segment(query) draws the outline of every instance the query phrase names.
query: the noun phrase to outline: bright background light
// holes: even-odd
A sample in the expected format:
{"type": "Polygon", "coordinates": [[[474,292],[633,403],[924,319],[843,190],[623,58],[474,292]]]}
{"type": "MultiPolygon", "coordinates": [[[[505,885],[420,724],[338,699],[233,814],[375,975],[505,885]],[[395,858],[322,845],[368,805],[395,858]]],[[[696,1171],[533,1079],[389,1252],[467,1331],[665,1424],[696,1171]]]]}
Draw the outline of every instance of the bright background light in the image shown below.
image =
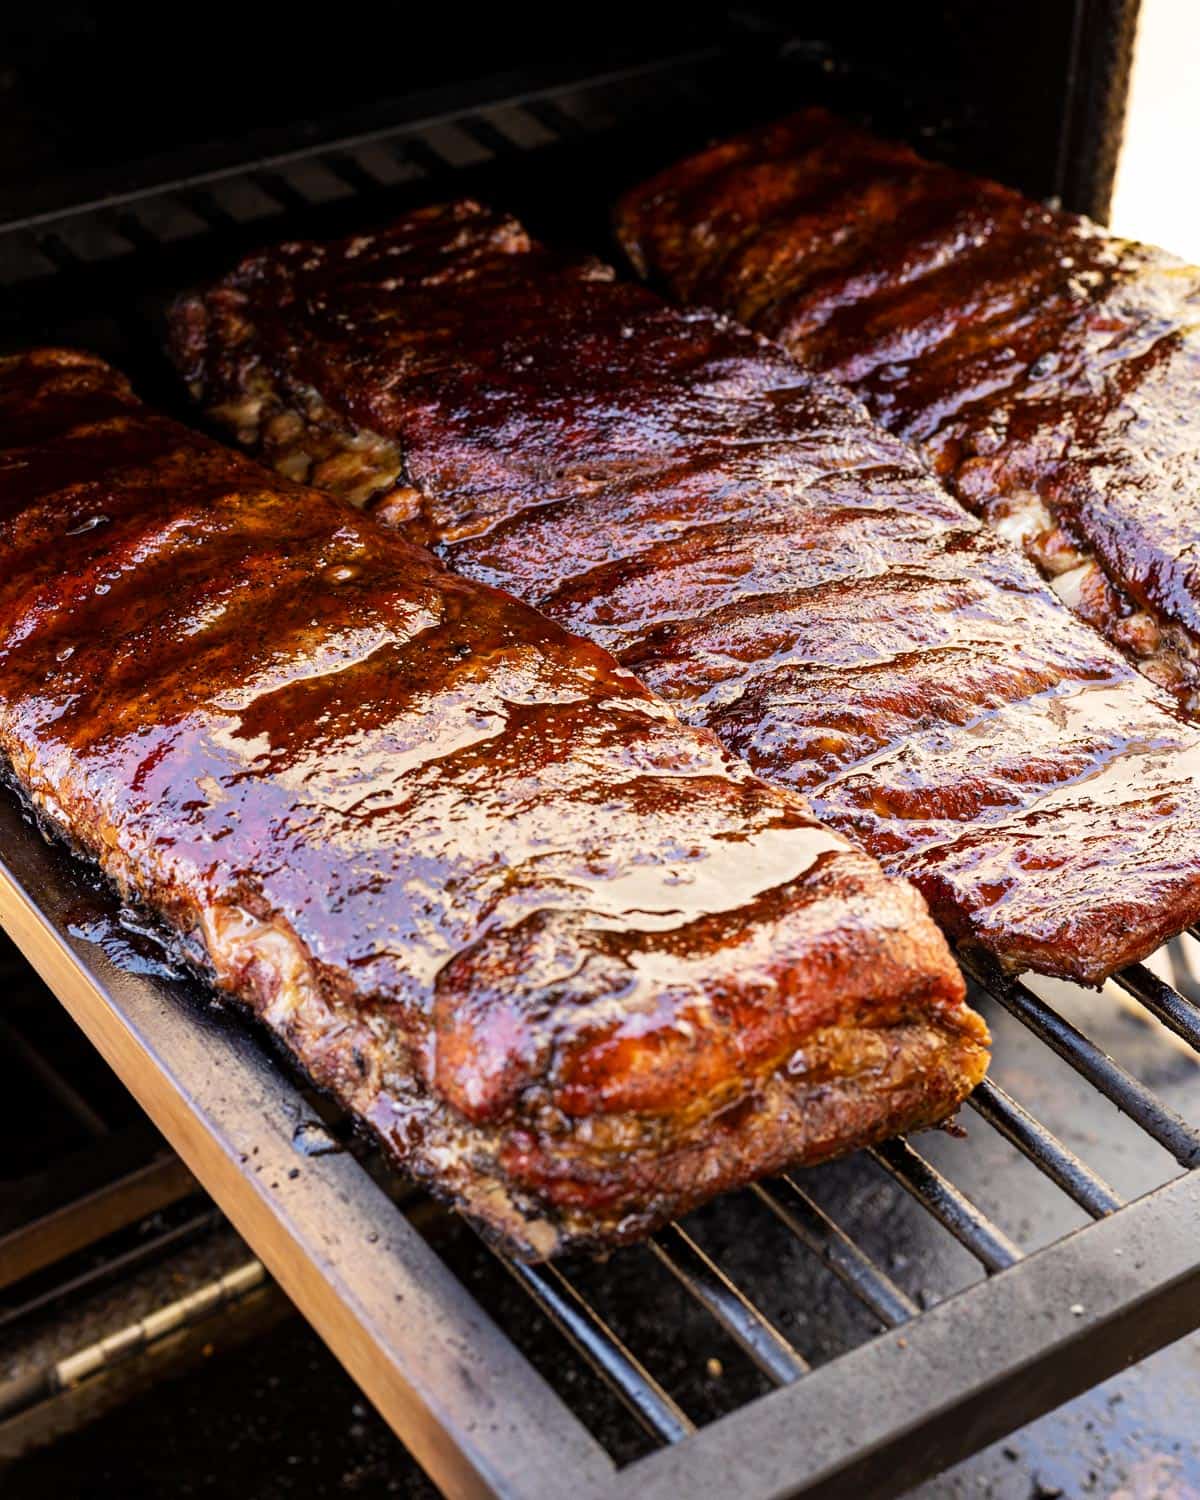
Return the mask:
{"type": "Polygon", "coordinates": [[[1200,165],[1200,0],[1142,0],[1134,57],[1124,142],[1118,166],[1110,219],[1114,232],[1154,243],[1189,260],[1200,262],[1200,193],[1196,188],[1200,165]]]}

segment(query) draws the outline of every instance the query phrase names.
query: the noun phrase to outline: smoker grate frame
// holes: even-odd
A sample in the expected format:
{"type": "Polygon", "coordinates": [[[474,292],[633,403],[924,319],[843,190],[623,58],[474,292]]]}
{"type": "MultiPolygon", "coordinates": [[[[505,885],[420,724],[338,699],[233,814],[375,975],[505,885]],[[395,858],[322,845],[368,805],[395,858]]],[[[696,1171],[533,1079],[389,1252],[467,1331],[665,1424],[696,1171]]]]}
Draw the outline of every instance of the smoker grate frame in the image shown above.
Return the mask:
{"type": "MultiPolygon", "coordinates": [[[[983,965],[972,976],[1011,1014],[1172,1156],[1183,1174],[1129,1204],[995,1082],[984,1082],[969,1104],[1094,1222],[1029,1255],[905,1141],[872,1152],[876,1162],[976,1259],[986,1278],[924,1311],[793,1177],[759,1185],[756,1203],[814,1255],[885,1331],[816,1368],[682,1225],[653,1239],[650,1253],[765,1375],[773,1391],[698,1429],[562,1269],[505,1264],[525,1292],[650,1435],[653,1451],[621,1468],[457,1280],[419,1230],[352,1155],[311,1158],[295,1180],[294,1125],[307,1111],[297,1085],[253,1033],[212,1014],[195,986],[121,968],[73,926],[79,874],[67,855],[46,846],[7,793],[0,802],[0,922],[426,1469],[452,1495],[557,1496],[567,1480],[583,1500],[636,1492],[656,1496],[897,1494],[1200,1324],[1200,1129],[1183,1119],[1028,986],[983,965]]],[[[635,134],[644,163],[647,132],[661,154],[726,123],[713,112],[711,54],[697,54],[578,84],[486,100],[324,145],[88,202],[0,227],[0,307],[10,344],[50,335],[96,343],[170,396],[149,327],[159,305],[154,290],[222,265],[245,245],[290,231],[321,232],[423,198],[486,183],[497,200],[544,219],[551,168],[527,165],[547,153],[575,176],[582,154],[618,173],[623,135],[635,134]],[[96,307],[120,309],[95,322],[96,307]]],[[[1185,1042],[1200,1050],[1200,1007],[1139,964],[1117,977],[1122,989],[1185,1042]]],[[[556,205],[557,222],[586,241],[601,232],[591,209],[576,200],[556,205]]],[[[748,111],[722,74],[723,110],[748,111]]]]}

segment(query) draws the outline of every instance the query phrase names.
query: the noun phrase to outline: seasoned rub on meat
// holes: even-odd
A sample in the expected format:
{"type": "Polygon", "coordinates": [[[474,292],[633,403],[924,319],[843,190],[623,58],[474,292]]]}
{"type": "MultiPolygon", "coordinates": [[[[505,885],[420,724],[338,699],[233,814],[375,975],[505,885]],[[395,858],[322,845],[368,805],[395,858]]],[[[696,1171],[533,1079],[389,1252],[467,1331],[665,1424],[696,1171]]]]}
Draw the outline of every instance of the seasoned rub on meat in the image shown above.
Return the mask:
{"type": "Polygon", "coordinates": [[[907,147],[878,140],[818,109],[721,144],[669,169],[624,200],[619,216],[620,235],[634,260],[683,299],[720,307],[783,344],[802,363],[851,387],[887,427],[914,442],[961,499],[1030,556],[1069,605],[1112,640],[1194,717],[1200,709],[1200,270],[1156,248],[1118,238],[1081,217],[1045,208],[1000,185],[922,159],[907,147]]]}
{"type": "Polygon", "coordinates": [[[822,817],[918,885],[947,931],[1007,964],[1097,982],[1200,917],[1200,736],[1157,690],[1064,607],[1027,562],[954,502],[907,445],[874,423],[855,399],[800,369],[778,348],[711,311],[680,311],[593,261],[566,258],[533,242],[517,222],[467,202],[415,212],[383,232],[329,244],[293,243],[252,256],[221,284],[174,309],[175,358],[209,413],[282,468],[375,508],[468,576],[505,587],[615,654],[691,723],[709,728],[767,778],[807,793],[822,817]]]}
{"type": "Polygon", "coordinates": [[[382,1139],[405,1167],[525,1256],[628,1241],[707,1197],[793,1162],[814,1161],[947,1116],[984,1073],[987,1030],[963,1002],[963,983],[918,894],[816,821],[798,796],[761,783],[704,732],[686,727],[605,653],[500,592],[448,574],[432,556],[329,497],[294,484],[141,406],[121,377],[93,357],[48,349],[0,362],[0,751],[40,814],[178,933],[199,966],[261,1019],[309,1075],[382,1139]]]}

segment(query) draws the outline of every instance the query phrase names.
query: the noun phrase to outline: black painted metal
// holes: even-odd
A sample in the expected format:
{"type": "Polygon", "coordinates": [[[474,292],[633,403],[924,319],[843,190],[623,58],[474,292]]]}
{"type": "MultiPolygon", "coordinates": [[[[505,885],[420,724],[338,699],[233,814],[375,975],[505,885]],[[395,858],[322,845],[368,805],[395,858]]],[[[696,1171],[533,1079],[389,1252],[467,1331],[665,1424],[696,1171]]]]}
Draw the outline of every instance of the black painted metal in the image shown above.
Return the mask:
{"type": "Polygon", "coordinates": [[[202,237],[228,237],[231,231],[260,224],[268,233],[272,219],[315,211],[342,200],[481,167],[494,159],[606,133],[661,113],[667,104],[683,105],[680,78],[692,80],[694,110],[710,95],[697,82],[716,55],[710,48],[554,87],[482,100],[467,111],[460,107],[334,140],[323,146],[280,151],[247,165],[182,175],[136,189],[97,192],[73,204],[0,222],[0,289],[42,280],[57,270],[94,269],[202,237]]]}
{"type": "Polygon", "coordinates": [[[1016,1147],[1078,1204],[1096,1220],[1121,1208],[1122,1200],[1110,1186],[994,1081],[985,1078],[976,1088],[968,1102],[975,1111],[1016,1147]]]}
{"type": "Polygon", "coordinates": [[[1000,1230],[958,1189],[926,1161],[904,1139],[895,1139],[873,1149],[871,1155],[972,1253],[990,1273],[1005,1269],[1021,1259],[1022,1251],[1000,1230]]]}
{"type": "Polygon", "coordinates": [[[1075,0],[1070,88],[1065,94],[1059,165],[1060,182],[1059,193],[1066,207],[1087,213],[1103,222],[1107,219],[1121,145],[1141,0],[1075,0]]]}
{"type": "Polygon", "coordinates": [[[502,1262],[587,1363],[652,1435],[668,1443],[677,1443],[695,1431],[694,1425],[559,1269],[553,1265],[531,1266],[500,1257],[502,1262]]]}
{"type": "Polygon", "coordinates": [[[109,1125],[97,1112],[92,1104],[83,1098],[53,1062],[29,1044],[16,1028],[0,1016],[0,1045],[12,1064],[35,1073],[65,1109],[74,1116],[92,1137],[102,1137],[109,1133],[109,1125]]]}

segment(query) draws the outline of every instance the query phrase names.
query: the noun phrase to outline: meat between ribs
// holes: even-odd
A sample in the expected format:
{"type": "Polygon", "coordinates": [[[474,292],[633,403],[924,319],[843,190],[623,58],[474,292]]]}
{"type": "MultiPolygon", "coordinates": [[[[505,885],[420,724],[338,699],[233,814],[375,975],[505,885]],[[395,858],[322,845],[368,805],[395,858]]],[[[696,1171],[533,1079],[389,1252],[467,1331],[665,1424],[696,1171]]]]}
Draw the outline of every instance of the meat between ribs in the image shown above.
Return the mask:
{"type": "Polygon", "coordinates": [[[799,797],[761,783],[705,733],[684,726],[608,655],[503,594],[449,574],[433,557],[330,497],[291,483],[140,405],[121,376],[90,355],[41,351],[0,362],[0,751],[41,815],[179,934],[200,968],[260,1017],[306,1071],[387,1144],[402,1164],[522,1255],[625,1242],[722,1189],[945,1117],[986,1067],[986,1028],[964,1004],[962,980],[917,893],[816,822],[799,797]]]}
{"type": "Polygon", "coordinates": [[[907,147],[881,141],[816,109],[721,144],[669,169],[624,200],[619,216],[620,234],[635,261],[683,299],[720,307],[783,344],[802,363],[851,387],[887,427],[915,442],[963,501],[1026,551],[1066,601],[1172,692],[1190,715],[1200,713],[1200,321],[1200,270],[1155,248],[1115,237],[1083,218],[1043,207],[1000,185],[922,159],[907,147]]]}
{"type": "Polygon", "coordinates": [[[533,242],[517,222],[467,202],[415,212],[383,232],[330,244],[292,243],[252,256],[219,285],[175,307],[172,340],[178,365],[212,416],[283,469],[374,508],[469,576],[507,588],[615,654],[691,723],[708,727],[768,779],[806,793],[822,817],[918,885],[946,930],[1008,964],[1098,982],[1200,916],[1200,737],[1169,700],[1063,606],[1026,560],[956,504],[907,445],[873,422],[854,398],[800,369],[779,349],[714,312],[677,310],[594,261],[563,257],[533,242]]]}

